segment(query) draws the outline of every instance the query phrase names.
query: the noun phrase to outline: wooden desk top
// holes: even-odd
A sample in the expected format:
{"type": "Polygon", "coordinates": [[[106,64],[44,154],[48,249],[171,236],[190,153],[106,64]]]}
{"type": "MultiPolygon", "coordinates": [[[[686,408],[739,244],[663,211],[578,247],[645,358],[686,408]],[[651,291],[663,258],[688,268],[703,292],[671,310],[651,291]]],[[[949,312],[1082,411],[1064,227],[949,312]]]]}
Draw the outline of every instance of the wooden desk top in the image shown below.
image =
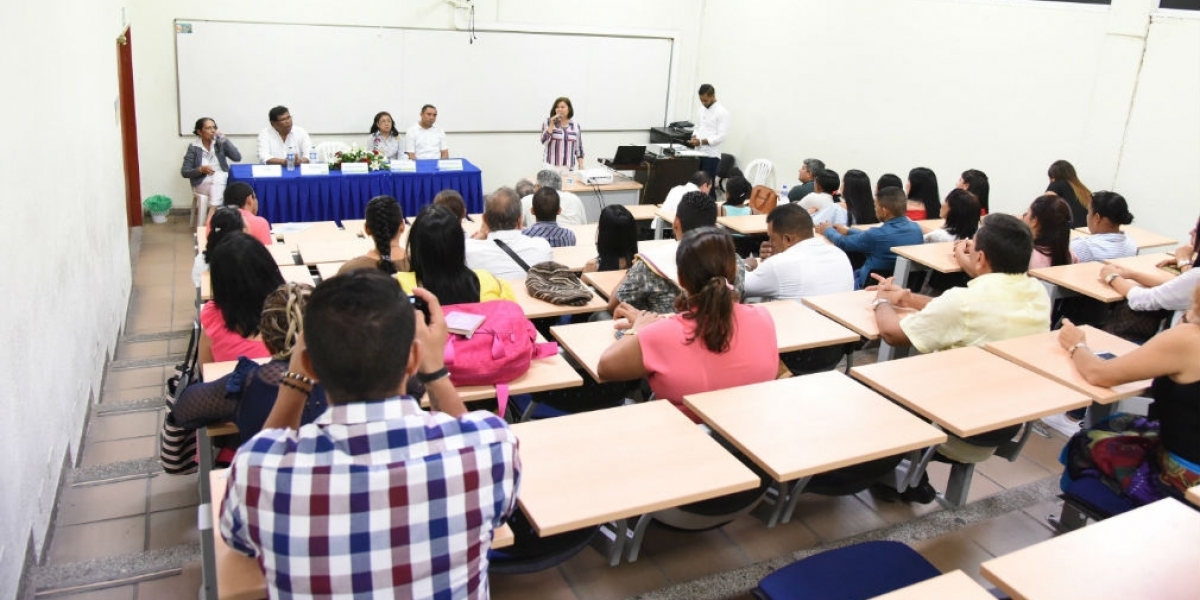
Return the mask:
{"type": "Polygon", "coordinates": [[[575,246],[583,246],[591,248],[595,251],[598,223],[589,223],[581,225],[565,225],[561,227],[571,230],[575,234],[576,238],[575,246]]]}
{"type": "Polygon", "coordinates": [[[893,252],[925,267],[943,273],[955,273],[963,271],[954,258],[953,253],[954,242],[941,242],[939,243],[929,243],[906,246],[892,247],[893,252]]]}
{"type": "Polygon", "coordinates": [[[778,300],[759,304],[770,312],[775,324],[778,348],[781,353],[856,342],[860,340],[858,334],[792,300],[778,300]]]}
{"type": "MultiPolygon", "coordinates": [[[[220,532],[220,515],[228,481],[228,468],[210,471],[210,483],[212,518],[212,529],[218,597],[222,600],[257,600],[266,597],[267,593],[264,573],[260,569],[256,559],[241,554],[235,551],[226,544],[220,532]]],[[[508,525],[504,524],[494,532],[491,548],[502,548],[510,546],[514,543],[514,534],[508,525]]]]}
{"type": "Polygon", "coordinates": [[[594,244],[590,245],[581,245],[552,248],[553,260],[565,266],[574,272],[581,272],[588,260],[596,258],[597,252],[594,244]]]}
{"type": "Polygon", "coordinates": [[[540,536],[552,535],[758,487],[759,478],[667,401],[650,402],[512,425],[520,443],[522,479],[518,501],[540,536]]]}
{"type": "Polygon", "coordinates": [[[598,382],[604,381],[596,374],[599,360],[604,351],[615,341],[613,321],[598,321],[594,322],[555,326],[550,327],[551,333],[574,360],[584,368],[592,379],[598,382]]]}
{"type": "MultiPolygon", "coordinates": [[[[1069,354],[1058,344],[1058,330],[986,344],[985,349],[1006,359],[1024,368],[1038,373],[1085,394],[1100,404],[1109,404],[1136,395],[1150,386],[1151,380],[1136,381],[1111,388],[1095,386],[1086,382],[1076,369],[1069,354]]],[[[1138,348],[1136,344],[1089,326],[1083,326],[1090,349],[1096,353],[1108,352],[1119,356],[1138,348]]]]}
{"type": "Polygon", "coordinates": [[[734,216],[722,216],[717,219],[718,224],[722,225],[738,233],[747,234],[767,234],[766,215],[760,214],[750,214],[752,215],[734,216]]]}
{"type": "Polygon", "coordinates": [[[1188,501],[1192,503],[1193,505],[1200,506],[1200,484],[1187,490],[1185,495],[1188,501]]]}
{"type": "MultiPolygon", "coordinates": [[[[560,353],[550,357],[533,360],[527,372],[509,384],[510,395],[523,394],[582,386],[583,379],[560,353]]],[[[464,402],[469,402],[496,398],[495,386],[486,385],[484,386],[457,386],[457,391],[464,402]]],[[[539,334],[538,341],[544,341],[539,334]]]]}
{"type": "MultiPolygon", "coordinates": [[[[315,281],[307,265],[298,265],[293,264],[285,266],[279,266],[279,271],[285,282],[304,283],[311,285],[315,285],[315,281]]],[[[211,271],[206,271],[201,276],[201,281],[200,296],[202,301],[206,301],[212,299],[211,280],[211,271]]]]}
{"type": "Polygon", "coordinates": [[[627,269],[603,272],[591,272],[582,274],[582,280],[595,288],[600,295],[606,298],[611,298],[618,286],[624,279],[628,271],[627,269]]]}
{"type": "Polygon", "coordinates": [[[1092,400],[1087,396],[979,348],[966,347],[852,368],[851,375],[959,436],[970,436],[1029,421],[1041,417],[1087,406],[1092,400]]]}
{"type": "Polygon", "coordinates": [[[878,339],[879,333],[874,313],[874,308],[870,305],[877,295],[875,291],[859,290],[857,291],[809,297],[802,300],[804,304],[857,333],[868,340],[878,339]]]}
{"type": "Polygon", "coordinates": [[[1030,270],[1029,275],[1075,292],[1106,303],[1118,302],[1124,299],[1117,291],[1100,280],[1100,273],[1103,263],[1097,262],[1085,262],[1030,270]]]}
{"type": "Polygon", "coordinates": [[[296,258],[293,254],[294,246],[290,246],[286,244],[273,244],[266,247],[278,266],[292,266],[297,265],[296,258]]]}
{"type": "MultiPolygon", "coordinates": [[[[1119,229],[1133,240],[1139,250],[1150,248],[1166,246],[1174,246],[1178,244],[1178,240],[1161,235],[1146,229],[1131,225],[1125,225],[1119,229]]],[[[1090,235],[1089,230],[1085,227],[1081,227],[1073,230],[1085,235],[1090,235]]]]}
{"type": "Polygon", "coordinates": [[[994,600],[994,596],[970,577],[960,570],[955,570],[948,573],[914,584],[875,598],[872,600],[934,600],[938,599],[953,600],[994,600]]]}
{"type": "Polygon", "coordinates": [[[605,310],[607,303],[604,299],[593,291],[592,297],[586,305],[574,306],[556,305],[530,296],[527,290],[524,278],[513,280],[506,280],[516,297],[515,302],[520,305],[526,317],[530,319],[549,317],[557,317],[565,315],[584,314],[605,310]]]}
{"type": "Polygon", "coordinates": [[[945,433],[839,372],[829,371],[820,373],[685,396],[684,403],[724,437],[729,440],[776,480],[783,482],[938,444],[948,439],[945,433]]]}
{"type": "Polygon", "coordinates": [[[659,208],[657,205],[651,204],[639,204],[637,205],[625,205],[633,216],[635,220],[649,220],[654,218],[659,208]]]}
{"type": "Polygon", "coordinates": [[[329,263],[322,263],[315,265],[319,276],[322,281],[326,280],[337,275],[338,271],[346,262],[331,262],[329,263]]]}
{"type": "Polygon", "coordinates": [[[601,191],[611,191],[640,190],[643,186],[631,178],[619,174],[615,174],[612,183],[594,185],[585,183],[577,171],[571,176],[563,175],[563,181],[562,190],[576,194],[587,193],[593,193],[597,187],[601,191]],[[567,181],[570,176],[574,181],[568,185],[567,181]]]}
{"type": "Polygon", "coordinates": [[[1173,257],[1174,256],[1164,253],[1150,253],[1129,257],[1102,261],[1106,264],[1118,265],[1139,273],[1146,274],[1154,280],[1154,285],[1160,285],[1175,278],[1177,274],[1157,266],[1158,263],[1173,257]]]}
{"type": "Polygon", "coordinates": [[[289,246],[295,247],[303,243],[310,242],[329,242],[364,239],[360,232],[338,229],[322,229],[293,233],[288,233],[283,235],[282,243],[289,246]]]}
{"type": "Polygon", "coordinates": [[[340,240],[330,241],[306,241],[298,243],[298,249],[302,263],[308,265],[329,262],[345,261],[363,255],[374,247],[372,240],[351,237],[340,240]]]}
{"type": "Polygon", "coordinates": [[[1182,600],[1195,598],[1200,586],[1200,513],[1174,499],[1164,499],[982,563],[981,574],[1015,599],[1029,600],[1153,598],[1157,600],[1182,600]],[[1079,576],[1081,565],[1088,565],[1096,571],[1090,576],[1079,576]]]}

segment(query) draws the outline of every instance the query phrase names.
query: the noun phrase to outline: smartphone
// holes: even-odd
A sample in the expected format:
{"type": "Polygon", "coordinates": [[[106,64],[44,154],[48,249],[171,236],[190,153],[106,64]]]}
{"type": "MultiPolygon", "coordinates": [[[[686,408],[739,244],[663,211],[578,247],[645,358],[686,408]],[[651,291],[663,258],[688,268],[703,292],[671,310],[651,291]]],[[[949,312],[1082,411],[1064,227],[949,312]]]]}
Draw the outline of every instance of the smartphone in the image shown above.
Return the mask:
{"type": "Polygon", "coordinates": [[[422,313],[424,317],[424,321],[428,326],[430,319],[429,308],[426,302],[422,299],[414,295],[409,295],[409,300],[414,309],[422,313]]]}
{"type": "Polygon", "coordinates": [[[1179,275],[1183,272],[1181,270],[1178,266],[1172,265],[1165,265],[1159,268],[1175,275],[1179,275]]]}
{"type": "Polygon", "coordinates": [[[1097,353],[1096,356],[1104,360],[1108,360],[1112,359],[1116,357],[1113,353],[1107,352],[1103,352],[1101,353],[1097,353]]]}

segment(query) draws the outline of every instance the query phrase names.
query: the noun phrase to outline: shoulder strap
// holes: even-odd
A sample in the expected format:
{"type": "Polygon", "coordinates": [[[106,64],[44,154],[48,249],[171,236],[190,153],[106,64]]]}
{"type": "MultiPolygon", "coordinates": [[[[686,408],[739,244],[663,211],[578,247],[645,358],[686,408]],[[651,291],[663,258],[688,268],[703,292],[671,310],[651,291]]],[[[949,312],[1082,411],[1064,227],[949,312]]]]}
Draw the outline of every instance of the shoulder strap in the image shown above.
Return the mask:
{"type": "Polygon", "coordinates": [[[526,272],[529,272],[530,266],[522,259],[505,243],[501,240],[497,238],[492,240],[526,272]]]}

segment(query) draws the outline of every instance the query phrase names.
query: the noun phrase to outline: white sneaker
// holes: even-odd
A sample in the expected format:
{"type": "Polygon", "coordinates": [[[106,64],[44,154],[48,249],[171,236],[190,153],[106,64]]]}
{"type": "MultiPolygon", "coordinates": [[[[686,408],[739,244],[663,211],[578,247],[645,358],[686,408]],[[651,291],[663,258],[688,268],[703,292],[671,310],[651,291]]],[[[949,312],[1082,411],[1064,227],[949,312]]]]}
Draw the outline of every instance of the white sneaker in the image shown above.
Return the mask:
{"type": "Polygon", "coordinates": [[[1058,414],[1041,418],[1042,423],[1068,437],[1070,437],[1081,430],[1082,422],[1069,419],[1065,414],[1058,414]]]}

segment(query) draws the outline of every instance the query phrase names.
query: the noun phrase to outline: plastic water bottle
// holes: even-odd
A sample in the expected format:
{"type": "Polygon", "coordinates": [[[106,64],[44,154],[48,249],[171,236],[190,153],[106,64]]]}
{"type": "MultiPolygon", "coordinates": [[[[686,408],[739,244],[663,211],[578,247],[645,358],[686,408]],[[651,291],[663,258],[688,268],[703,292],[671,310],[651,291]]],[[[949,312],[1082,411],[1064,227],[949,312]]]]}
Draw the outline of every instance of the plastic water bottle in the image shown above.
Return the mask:
{"type": "Polygon", "coordinates": [[[314,164],[318,164],[319,160],[317,151],[316,146],[311,146],[309,152],[308,159],[309,157],[309,163],[314,164]]]}
{"type": "Polygon", "coordinates": [[[782,187],[780,191],[780,200],[785,202],[788,197],[789,186],[785,184],[782,187]]]}
{"type": "Polygon", "coordinates": [[[296,155],[294,147],[289,146],[287,151],[286,160],[286,167],[288,171],[292,171],[295,169],[296,155]]]}

